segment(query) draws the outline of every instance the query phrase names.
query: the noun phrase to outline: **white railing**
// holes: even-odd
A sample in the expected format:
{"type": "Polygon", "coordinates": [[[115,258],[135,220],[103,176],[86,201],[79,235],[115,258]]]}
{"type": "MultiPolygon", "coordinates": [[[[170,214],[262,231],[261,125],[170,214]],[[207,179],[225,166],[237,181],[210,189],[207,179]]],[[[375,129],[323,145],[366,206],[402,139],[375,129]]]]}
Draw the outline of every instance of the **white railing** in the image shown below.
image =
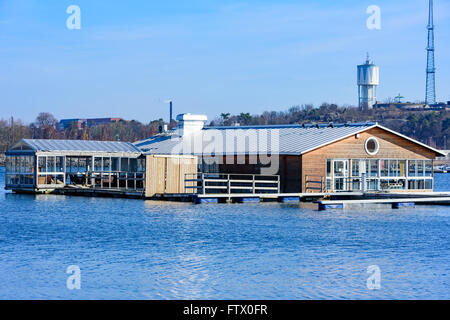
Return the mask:
{"type": "Polygon", "coordinates": [[[200,194],[250,194],[273,193],[280,193],[280,175],[235,174],[213,173],[198,173],[196,174],[185,174],[185,193],[200,194]]]}

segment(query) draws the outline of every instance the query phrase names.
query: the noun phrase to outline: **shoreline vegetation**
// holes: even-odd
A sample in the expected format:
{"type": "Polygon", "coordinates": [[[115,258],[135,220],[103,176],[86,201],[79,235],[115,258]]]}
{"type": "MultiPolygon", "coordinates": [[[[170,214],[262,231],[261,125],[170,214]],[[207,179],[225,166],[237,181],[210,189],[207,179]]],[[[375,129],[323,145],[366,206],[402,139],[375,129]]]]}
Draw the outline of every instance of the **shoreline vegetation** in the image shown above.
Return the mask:
{"type": "MultiPolygon", "coordinates": [[[[422,111],[403,110],[393,107],[368,110],[362,111],[355,107],[324,103],[318,107],[311,105],[294,106],[286,111],[267,111],[260,114],[241,113],[233,116],[229,113],[223,113],[210,122],[209,126],[295,124],[310,123],[323,123],[370,122],[376,121],[382,125],[436,148],[444,150],[450,149],[447,137],[450,133],[450,111],[444,110],[432,110],[422,111]]],[[[60,139],[83,140],[118,141],[133,142],[147,138],[158,133],[160,125],[164,124],[163,119],[153,120],[146,124],[136,120],[123,120],[115,123],[96,125],[79,129],[75,124],[64,130],[60,130],[59,121],[51,113],[41,112],[33,123],[27,124],[20,120],[12,118],[8,120],[0,120],[0,164],[5,152],[22,138],[39,139],[60,139]]],[[[169,124],[170,129],[177,125],[176,120],[169,124]]]]}

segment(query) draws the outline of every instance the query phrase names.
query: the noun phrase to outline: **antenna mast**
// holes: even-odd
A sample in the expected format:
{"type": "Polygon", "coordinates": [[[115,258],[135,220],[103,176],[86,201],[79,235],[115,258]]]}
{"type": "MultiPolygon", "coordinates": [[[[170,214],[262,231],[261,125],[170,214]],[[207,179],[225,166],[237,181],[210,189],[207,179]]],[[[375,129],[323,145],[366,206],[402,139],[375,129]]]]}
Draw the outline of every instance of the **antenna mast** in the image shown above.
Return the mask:
{"type": "Polygon", "coordinates": [[[435,65],[434,54],[435,50],[434,43],[434,33],[433,10],[433,0],[429,0],[429,14],[427,30],[428,30],[428,44],[426,49],[427,51],[427,58],[426,81],[426,89],[425,104],[431,105],[436,103],[435,80],[435,70],[436,72],[435,65]]]}

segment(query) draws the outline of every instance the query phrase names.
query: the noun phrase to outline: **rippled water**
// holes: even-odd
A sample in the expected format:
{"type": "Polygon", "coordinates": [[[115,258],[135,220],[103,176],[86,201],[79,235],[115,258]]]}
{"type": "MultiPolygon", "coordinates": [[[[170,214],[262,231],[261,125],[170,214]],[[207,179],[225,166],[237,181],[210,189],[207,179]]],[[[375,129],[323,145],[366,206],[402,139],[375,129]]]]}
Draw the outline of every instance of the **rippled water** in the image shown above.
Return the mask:
{"type": "MultiPolygon", "coordinates": [[[[441,206],[379,211],[332,211],[320,212],[299,206],[273,203],[265,204],[212,204],[196,206],[189,204],[120,199],[69,197],[53,195],[18,195],[0,190],[0,299],[274,299],[328,299],[333,298],[380,299],[387,298],[450,299],[450,207],[441,206]],[[81,290],[67,290],[66,285],[66,267],[77,264],[81,269],[81,290]],[[366,285],[368,265],[378,265],[381,270],[381,290],[368,290],[366,285]]],[[[437,177],[441,189],[450,189],[450,174],[437,177]]],[[[0,184],[4,184],[4,171],[0,171],[0,184]]]]}

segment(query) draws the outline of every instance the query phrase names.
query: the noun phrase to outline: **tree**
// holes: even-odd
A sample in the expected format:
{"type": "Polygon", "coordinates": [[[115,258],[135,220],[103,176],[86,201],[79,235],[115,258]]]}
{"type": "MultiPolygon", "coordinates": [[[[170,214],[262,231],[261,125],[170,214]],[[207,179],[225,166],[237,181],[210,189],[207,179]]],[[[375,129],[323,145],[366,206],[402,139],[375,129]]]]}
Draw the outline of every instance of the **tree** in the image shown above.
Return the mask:
{"type": "Polygon", "coordinates": [[[37,138],[44,139],[55,139],[59,137],[57,129],[58,127],[58,121],[51,113],[45,112],[41,112],[37,117],[35,123],[35,127],[37,128],[36,132],[37,138]]]}
{"type": "Polygon", "coordinates": [[[246,125],[250,124],[251,118],[252,120],[252,115],[251,117],[250,113],[242,113],[239,115],[239,119],[242,124],[246,125]]]}

